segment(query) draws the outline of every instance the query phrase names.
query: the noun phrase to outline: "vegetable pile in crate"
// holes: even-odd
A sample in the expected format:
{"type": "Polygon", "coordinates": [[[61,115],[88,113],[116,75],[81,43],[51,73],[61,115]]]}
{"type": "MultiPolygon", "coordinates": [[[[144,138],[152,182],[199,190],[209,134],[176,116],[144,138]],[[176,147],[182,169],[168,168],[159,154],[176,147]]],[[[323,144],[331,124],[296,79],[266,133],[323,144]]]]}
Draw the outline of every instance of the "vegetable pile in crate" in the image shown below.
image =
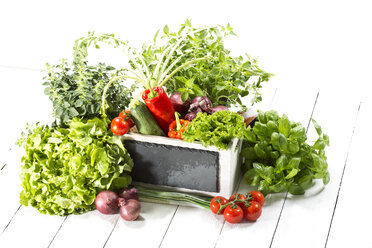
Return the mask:
{"type": "MultiPolygon", "coordinates": [[[[55,122],[49,125],[37,124],[18,142],[26,148],[22,159],[21,174],[22,185],[21,204],[34,206],[42,213],[63,215],[89,211],[96,206],[107,210],[107,201],[115,200],[112,212],[120,210],[125,218],[136,219],[141,207],[135,202],[121,200],[110,192],[118,193],[132,184],[140,184],[156,186],[168,192],[142,188],[142,199],[155,198],[166,195],[173,199],[190,199],[194,202],[203,202],[202,198],[185,193],[203,194],[209,196],[231,196],[240,171],[241,156],[244,160],[245,182],[256,186],[266,194],[287,190],[294,193],[301,193],[312,185],[313,179],[322,178],[325,184],[329,179],[324,148],[330,142],[324,133],[313,146],[306,144],[304,136],[298,137],[283,127],[284,118],[279,119],[279,127],[275,129],[272,120],[263,121],[266,114],[261,111],[256,126],[252,127],[258,113],[242,104],[250,98],[252,104],[262,100],[260,92],[261,84],[269,79],[271,75],[259,68],[255,59],[232,56],[222,43],[225,37],[234,34],[230,25],[200,28],[193,28],[188,20],[177,32],[170,32],[168,26],[163,27],[163,37],[156,33],[152,45],[145,44],[138,50],[111,34],[90,34],[75,41],[73,62],[71,66],[64,60],[57,66],[48,66],[44,84],[46,93],[52,102],[55,122]],[[98,48],[101,42],[120,49],[130,65],[119,69],[101,63],[96,66],[89,65],[87,57],[91,44],[98,48]],[[232,107],[239,108],[239,112],[231,111],[232,107]],[[94,202],[100,191],[102,196],[94,202]],[[295,136],[298,151],[293,142],[295,136]],[[281,169],[273,168],[281,164],[281,169]],[[167,190],[184,192],[173,193],[167,190]]],[[[230,200],[229,209],[236,210],[241,204],[241,211],[249,207],[251,198],[247,195],[245,200],[237,199],[230,200]]],[[[298,125],[288,122],[293,130],[299,129],[298,125]]],[[[316,124],[317,132],[321,135],[320,126],[316,124]]]]}

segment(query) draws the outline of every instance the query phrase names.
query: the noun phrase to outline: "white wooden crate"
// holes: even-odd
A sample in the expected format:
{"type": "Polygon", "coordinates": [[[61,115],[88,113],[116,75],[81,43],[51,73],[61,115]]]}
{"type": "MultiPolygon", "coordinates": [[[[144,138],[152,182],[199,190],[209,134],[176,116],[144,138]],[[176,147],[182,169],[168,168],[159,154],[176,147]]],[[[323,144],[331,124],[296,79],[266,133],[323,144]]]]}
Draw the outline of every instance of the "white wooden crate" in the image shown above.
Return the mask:
{"type": "MultiPolygon", "coordinates": [[[[242,142],[235,138],[229,145],[227,150],[219,149],[214,146],[205,147],[199,142],[191,143],[176,139],[161,136],[145,135],[133,133],[129,133],[123,136],[124,142],[132,157],[135,163],[134,171],[140,167],[150,168],[154,166],[161,171],[157,176],[159,181],[163,183],[157,183],[141,182],[134,177],[134,184],[145,185],[157,188],[175,191],[179,192],[192,193],[209,196],[215,196],[220,195],[228,197],[232,194],[240,172],[240,158],[239,154],[241,149],[242,142]],[[201,160],[195,162],[197,167],[190,168],[190,161],[184,161],[180,160],[178,165],[173,169],[172,165],[169,167],[161,162],[159,157],[152,157],[151,161],[147,161],[143,163],[139,161],[142,156],[149,156],[148,151],[141,151],[134,149],[129,149],[130,141],[138,142],[145,146],[148,145],[155,149],[159,147],[178,150],[178,157],[181,152],[187,152],[192,151],[196,153],[201,152],[200,156],[201,160]],[[216,176],[214,179],[203,167],[203,155],[204,152],[213,153],[218,159],[213,163],[209,162],[208,166],[215,166],[216,176]],[[203,181],[209,180],[209,185],[213,179],[217,189],[213,190],[202,189],[203,185],[203,181]],[[199,187],[184,187],[177,185],[185,182],[193,182],[199,187]],[[185,171],[179,169],[184,165],[185,171]],[[196,177],[196,172],[199,179],[196,177]],[[178,178],[181,181],[177,182],[178,178]]],[[[169,156],[176,156],[171,152],[166,154],[163,151],[162,157],[169,158],[169,156]]]]}

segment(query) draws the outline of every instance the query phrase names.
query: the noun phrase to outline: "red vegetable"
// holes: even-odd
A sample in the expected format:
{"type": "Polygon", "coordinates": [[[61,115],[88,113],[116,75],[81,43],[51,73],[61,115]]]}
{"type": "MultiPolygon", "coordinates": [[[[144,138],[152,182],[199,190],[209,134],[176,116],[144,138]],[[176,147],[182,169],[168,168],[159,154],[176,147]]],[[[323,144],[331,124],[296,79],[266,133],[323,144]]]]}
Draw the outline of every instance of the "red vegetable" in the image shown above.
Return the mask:
{"type": "Polygon", "coordinates": [[[124,114],[123,110],[119,115],[119,117],[123,118],[127,123],[128,121],[128,123],[131,129],[134,125],[135,127],[135,124],[131,117],[130,116],[130,110],[126,110],[124,114]]]}
{"type": "Polygon", "coordinates": [[[179,114],[184,115],[188,110],[191,102],[190,99],[185,100],[187,101],[182,101],[181,94],[180,92],[175,92],[177,93],[173,93],[169,98],[176,112],[181,113],[179,114]]]}
{"type": "Polygon", "coordinates": [[[211,113],[213,113],[226,110],[228,111],[229,110],[226,106],[222,105],[218,105],[220,106],[217,106],[213,108],[211,108],[211,113]]]}
{"type": "Polygon", "coordinates": [[[243,217],[243,212],[242,208],[237,205],[233,204],[235,205],[230,205],[225,208],[224,213],[224,217],[227,222],[232,223],[238,223],[242,221],[243,217]]]}
{"type": "Polygon", "coordinates": [[[141,207],[140,203],[136,200],[134,199],[130,199],[126,200],[122,198],[120,198],[120,215],[124,220],[128,221],[132,221],[137,219],[140,214],[141,207]]]}
{"type": "Polygon", "coordinates": [[[185,130],[185,128],[191,123],[187,120],[181,119],[179,119],[179,113],[177,112],[175,112],[175,116],[176,120],[172,122],[169,126],[168,137],[173,138],[180,139],[184,139],[182,138],[182,134],[185,130]]]}
{"type": "Polygon", "coordinates": [[[124,119],[120,117],[117,117],[113,119],[111,123],[111,129],[114,134],[120,136],[125,134],[129,131],[130,127],[130,125],[124,119]]]}
{"type": "Polygon", "coordinates": [[[258,202],[254,201],[250,201],[250,206],[244,208],[244,217],[249,221],[255,221],[260,217],[262,212],[262,208],[261,206],[258,202]]]}
{"type": "Polygon", "coordinates": [[[252,191],[249,193],[252,197],[252,201],[253,200],[257,202],[262,206],[264,205],[264,195],[259,191],[252,191]]]}
{"type": "MultiPolygon", "coordinates": [[[[237,194],[232,195],[229,199],[230,203],[231,202],[235,200],[244,200],[247,198],[242,194],[237,193],[237,194]]],[[[245,202],[237,202],[236,204],[242,208],[246,207],[245,206],[245,202]]]]}
{"type": "MultiPolygon", "coordinates": [[[[228,203],[228,200],[225,198],[221,196],[217,196],[213,198],[210,203],[210,208],[213,213],[217,214],[217,213],[221,206],[222,206],[228,203]]],[[[219,214],[223,214],[225,212],[221,210],[219,214]]]]}
{"type": "Polygon", "coordinates": [[[114,214],[118,212],[119,208],[119,198],[117,194],[111,191],[105,190],[106,191],[102,191],[96,196],[95,203],[96,209],[103,214],[114,214]]]}
{"type": "Polygon", "coordinates": [[[127,200],[129,199],[133,199],[138,200],[138,190],[135,188],[130,188],[128,189],[124,189],[119,193],[119,197],[123,198],[127,200]]]}
{"type": "Polygon", "coordinates": [[[158,95],[151,98],[149,98],[150,90],[151,89],[146,89],[143,93],[142,98],[161,128],[164,132],[164,133],[168,133],[169,126],[175,119],[175,111],[173,106],[170,100],[165,92],[161,87],[157,86],[153,88],[153,90],[158,95]]]}

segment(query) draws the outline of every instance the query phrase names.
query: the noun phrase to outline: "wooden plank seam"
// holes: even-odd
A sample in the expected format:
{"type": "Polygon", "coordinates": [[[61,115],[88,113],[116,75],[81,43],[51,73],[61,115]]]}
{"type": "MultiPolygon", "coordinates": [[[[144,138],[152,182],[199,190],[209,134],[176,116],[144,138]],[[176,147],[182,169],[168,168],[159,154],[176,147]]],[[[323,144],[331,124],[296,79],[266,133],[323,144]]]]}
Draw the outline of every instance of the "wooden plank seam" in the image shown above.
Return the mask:
{"type": "Polygon", "coordinates": [[[349,143],[346,156],[345,161],[342,172],[340,180],[336,198],[331,218],[327,235],[324,247],[326,248],[328,244],[328,241],[330,233],[332,227],[333,221],[337,206],[339,198],[340,192],[342,185],[343,180],[345,171],[347,165],[349,154],[353,139],[357,122],[358,122],[358,119],[362,103],[360,101],[358,108],[353,127],[352,132],[349,143]]]}
{"type": "MultiPolygon", "coordinates": [[[[271,248],[275,237],[276,232],[280,222],[282,213],[288,196],[288,190],[285,194],[285,195],[278,218],[274,231],[272,237],[269,248],[270,247],[271,248]]],[[[314,111],[316,107],[319,95],[319,91],[316,96],[316,98],[310,116],[307,127],[306,128],[306,133],[307,135],[308,131],[314,112],[314,111]]]]}

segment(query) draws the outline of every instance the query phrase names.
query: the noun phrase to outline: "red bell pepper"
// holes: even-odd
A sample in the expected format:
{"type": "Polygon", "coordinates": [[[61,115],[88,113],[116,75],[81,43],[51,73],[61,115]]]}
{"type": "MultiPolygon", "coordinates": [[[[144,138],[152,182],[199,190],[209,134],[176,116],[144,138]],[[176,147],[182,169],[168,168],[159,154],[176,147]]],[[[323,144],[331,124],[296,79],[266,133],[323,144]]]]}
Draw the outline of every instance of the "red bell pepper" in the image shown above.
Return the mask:
{"type": "Polygon", "coordinates": [[[165,91],[161,87],[157,86],[153,88],[153,91],[157,93],[157,96],[154,97],[149,99],[150,89],[146,89],[142,94],[142,98],[149,109],[155,118],[157,122],[161,128],[164,132],[164,133],[168,133],[169,126],[175,119],[175,111],[173,106],[165,91]]]}

